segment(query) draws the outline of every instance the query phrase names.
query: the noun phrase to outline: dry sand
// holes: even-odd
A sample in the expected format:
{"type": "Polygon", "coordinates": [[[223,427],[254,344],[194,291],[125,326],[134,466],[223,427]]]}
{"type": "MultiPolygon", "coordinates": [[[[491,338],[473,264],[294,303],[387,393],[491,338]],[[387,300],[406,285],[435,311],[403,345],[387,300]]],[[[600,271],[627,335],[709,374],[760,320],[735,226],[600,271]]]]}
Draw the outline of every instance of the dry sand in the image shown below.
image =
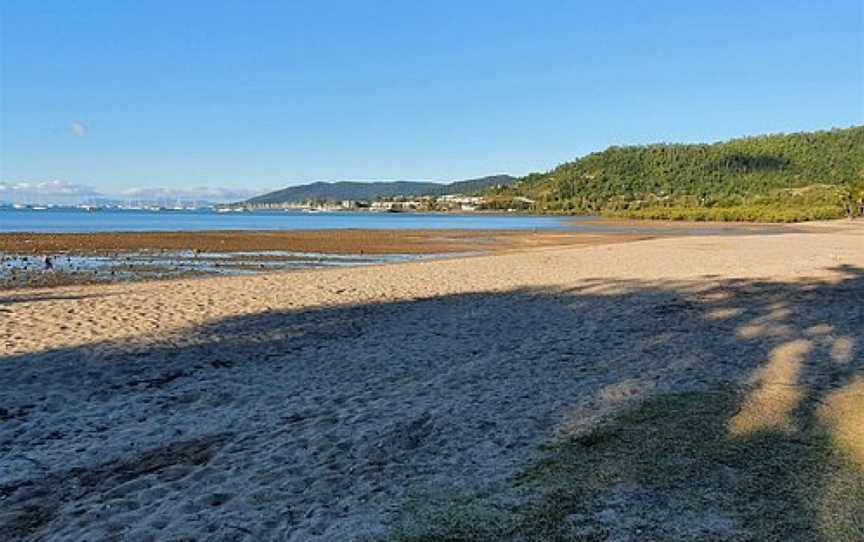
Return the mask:
{"type": "MultiPolygon", "coordinates": [[[[0,302],[0,540],[359,540],[382,535],[412,519],[414,509],[444,506],[455,497],[497,493],[538,456],[538,446],[561,435],[581,431],[605,415],[654,393],[705,388],[728,382],[756,385],[777,375],[820,393],[839,389],[864,367],[864,224],[834,222],[786,235],[665,238],[599,246],[529,248],[486,256],[353,269],[2,292],[0,302]]],[[[526,497],[512,490],[500,506],[518,506],[526,497]]]]}

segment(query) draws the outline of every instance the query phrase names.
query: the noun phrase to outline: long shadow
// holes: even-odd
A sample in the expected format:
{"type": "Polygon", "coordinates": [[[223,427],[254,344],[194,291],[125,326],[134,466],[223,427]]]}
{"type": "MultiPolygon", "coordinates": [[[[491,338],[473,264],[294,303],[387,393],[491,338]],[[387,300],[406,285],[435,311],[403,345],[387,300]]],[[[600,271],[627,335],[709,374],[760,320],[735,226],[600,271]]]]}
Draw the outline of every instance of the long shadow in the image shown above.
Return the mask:
{"type": "MultiPolygon", "coordinates": [[[[864,269],[844,267],[838,280],[785,283],[738,280],[648,283],[587,280],[568,290],[522,290],[447,296],[398,302],[259,313],[217,320],[168,338],[134,342],[109,342],[0,358],[0,493],[5,511],[0,516],[0,538],[30,540],[47,538],[94,539],[209,537],[215,539],[361,539],[380,535],[413,519],[418,507],[440,508],[461,498],[491,498],[495,509],[516,509],[526,501],[513,481],[542,456],[538,444],[582,438],[596,423],[658,396],[735,388],[735,409],[722,415],[724,439],[744,447],[768,434],[782,438],[821,424],[854,459],[857,443],[843,419],[824,418],[825,407],[854,395],[864,367],[864,269]]],[[[813,518],[807,503],[799,502],[794,512],[813,518]]],[[[812,521],[804,535],[820,532],[812,521]]]]}

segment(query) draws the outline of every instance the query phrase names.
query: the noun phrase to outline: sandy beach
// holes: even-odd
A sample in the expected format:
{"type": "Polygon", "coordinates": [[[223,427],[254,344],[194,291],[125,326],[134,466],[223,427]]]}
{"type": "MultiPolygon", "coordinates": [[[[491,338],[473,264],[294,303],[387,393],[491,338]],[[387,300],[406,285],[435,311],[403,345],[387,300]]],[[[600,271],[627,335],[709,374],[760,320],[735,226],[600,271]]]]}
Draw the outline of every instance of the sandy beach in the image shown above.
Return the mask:
{"type": "MultiPolygon", "coordinates": [[[[750,392],[729,431],[778,430],[810,405],[828,405],[813,417],[864,466],[860,415],[846,406],[864,390],[864,222],[818,223],[788,234],[640,238],[636,236],[564,242],[553,233],[514,235],[503,250],[480,256],[348,269],[1,291],[0,305],[0,540],[380,540],[461,499],[493,497],[492,507],[516,510],[534,498],[513,481],[541,456],[541,446],[584,432],[611,416],[656,395],[732,386],[750,392]]],[[[718,509],[723,522],[670,518],[681,540],[697,534],[713,540],[736,540],[743,532],[734,513],[718,509]]],[[[413,240],[393,235],[388,250],[401,253],[429,246],[429,232],[413,240]]],[[[484,242],[449,233],[441,251],[461,252],[484,242]]],[[[618,521],[620,540],[638,540],[626,522],[618,521]]],[[[102,239],[87,246],[111,251],[120,245],[102,239]]],[[[22,248],[24,240],[5,238],[2,249],[22,248]]],[[[345,249],[357,253],[364,239],[350,238],[345,249]]],[[[56,249],[48,237],[37,241],[48,250],[56,249]]]]}

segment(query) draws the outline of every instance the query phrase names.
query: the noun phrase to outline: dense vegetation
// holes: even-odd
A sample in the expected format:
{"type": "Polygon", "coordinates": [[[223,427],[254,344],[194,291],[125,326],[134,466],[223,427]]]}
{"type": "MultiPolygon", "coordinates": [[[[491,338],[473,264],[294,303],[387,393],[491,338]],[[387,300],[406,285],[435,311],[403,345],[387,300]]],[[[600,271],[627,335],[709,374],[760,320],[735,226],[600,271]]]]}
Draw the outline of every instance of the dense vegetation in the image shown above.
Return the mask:
{"type": "Polygon", "coordinates": [[[493,202],[516,196],[528,197],[536,201],[534,211],[673,219],[790,221],[839,217],[857,211],[857,202],[864,194],[864,126],[850,128],[816,132],[752,137],[711,144],[658,144],[643,146],[613,147],[561,165],[546,173],[529,175],[512,187],[488,191],[493,202]]]}
{"type": "Polygon", "coordinates": [[[455,182],[447,184],[428,182],[413,182],[405,181],[383,182],[320,182],[290,187],[253,198],[244,203],[254,205],[297,203],[312,201],[371,200],[394,197],[436,196],[446,194],[471,194],[478,193],[491,187],[512,185],[518,179],[507,175],[498,175],[455,182]]]}
{"type": "Polygon", "coordinates": [[[465,195],[472,195],[477,194],[491,187],[506,187],[515,184],[519,179],[509,175],[495,175],[485,177],[453,182],[442,187],[437,193],[427,194],[426,195],[460,194],[465,195]]]}

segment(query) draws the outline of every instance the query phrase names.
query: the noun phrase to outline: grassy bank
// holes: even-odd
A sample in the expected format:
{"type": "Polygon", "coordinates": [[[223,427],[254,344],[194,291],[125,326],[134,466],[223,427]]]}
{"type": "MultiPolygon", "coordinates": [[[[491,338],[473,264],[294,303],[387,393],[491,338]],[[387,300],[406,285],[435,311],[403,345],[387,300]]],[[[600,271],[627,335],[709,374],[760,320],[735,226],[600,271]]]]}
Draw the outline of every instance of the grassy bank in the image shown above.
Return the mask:
{"type": "Polygon", "coordinates": [[[826,205],[825,206],[803,207],[744,206],[724,207],[659,207],[635,210],[609,211],[602,211],[601,216],[617,218],[696,221],[745,222],[772,222],[785,223],[842,218],[845,214],[842,207],[826,205]]]}
{"type": "MultiPolygon", "coordinates": [[[[864,467],[855,454],[862,443],[855,441],[852,447],[831,432],[830,402],[803,410],[811,414],[798,416],[796,430],[766,428],[751,423],[747,393],[724,389],[712,392],[677,394],[658,397],[589,434],[565,440],[545,449],[545,459],[528,469],[516,484],[535,495],[534,504],[515,510],[492,504],[494,497],[456,501],[449,511],[418,519],[395,536],[398,542],[509,540],[604,540],[611,539],[680,540],[811,540],[856,541],[864,538],[864,467]],[[751,431],[740,431],[741,427],[761,427],[751,431]]],[[[846,396],[843,412],[864,409],[864,396],[846,396]]]]}

